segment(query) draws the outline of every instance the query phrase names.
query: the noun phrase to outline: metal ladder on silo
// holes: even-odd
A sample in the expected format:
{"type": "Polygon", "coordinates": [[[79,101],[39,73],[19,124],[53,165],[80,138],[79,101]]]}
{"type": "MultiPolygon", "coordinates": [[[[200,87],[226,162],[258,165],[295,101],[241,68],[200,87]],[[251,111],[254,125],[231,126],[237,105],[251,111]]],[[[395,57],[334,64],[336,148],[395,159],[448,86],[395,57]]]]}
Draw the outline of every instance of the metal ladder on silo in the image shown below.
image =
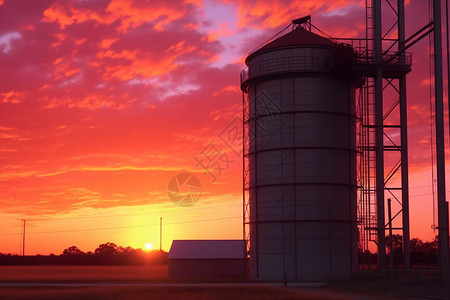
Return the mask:
{"type": "Polygon", "coordinates": [[[366,85],[364,88],[365,98],[363,122],[364,130],[364,143],[363,148],[365,159],[365,176],[364,199],[363,220],[364,228],[368,241],[377,242],[377,226],[376,193],[376,186],[375,181],[376,167],[375,144],[375,120],[374,113],[375,109],[374,88],[374,82],[373,78],[367,77],[366,80],[366,85]]]}

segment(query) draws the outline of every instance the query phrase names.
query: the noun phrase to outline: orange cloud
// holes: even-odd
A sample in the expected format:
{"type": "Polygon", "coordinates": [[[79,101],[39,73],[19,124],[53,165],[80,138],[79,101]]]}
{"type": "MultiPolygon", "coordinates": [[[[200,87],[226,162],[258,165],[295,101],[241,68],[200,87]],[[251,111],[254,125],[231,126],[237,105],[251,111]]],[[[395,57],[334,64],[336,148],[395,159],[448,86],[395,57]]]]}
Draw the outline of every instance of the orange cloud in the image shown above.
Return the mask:
{"type": "Polygon", "coordinates": [[[61,42],[65,41],[68,36],[69,35],[63,34],[65,33],[57,32],[59,33],[55,33],[54,35],[57,40],[57,41],[51,44],[51,47],[58,47],[63,43],[61,42]]]}
{"type": "MultiPolygon", "coordinates": [[[[183,5],[170,5],[166,2],[149,2],[149,5],[139,5],[138,1],[128,0],[112,0],[107,7],[106,11],[113,15],[115,19],[121,20],[121,25],[118,31],[125,32],[130,29],[135,28],[145,23],[155,22],[153,28],[156,30],[164,30],[164,27],[171,22],[184,16],[186,11],[183,5]]],[[[189,0],[191,1],[184,1],[184,4],[192,4],[199,5],[199,1],[189,0]]]]}
{"type": "Polygon", "coordinates": [[[129,60],[133,60],[135,59],[137,54],[138,54],[138,50],[132,51],[127,50],[123,50],[120,52],[115,52],[111,50],[107,50],[107,51],[97,53],[97,58],[101,59],[106,58],[120,58],[129,60]]]}
{"type": "Polygon", "coordinates": [[[24,97],[24,93],[15,91],[8,91],[10,92],[0,93],[0,103],[11,103],[15,104],[20,103],[23,101],[24,97]]]}
{"type": "MultiPolygon", "coordinates": [[[[334,1],[322,0],[292,1],[289,3],[279,0],[272,1],[262,0],[240,0],[238,6],[238,25],[240,29],[249,26],[254,26],[262,28],[274,28],[287,23],[291,20],[306,15],[313,15],[318,12],[325,13],[348,6],[352,4],[361,5],[360,1],[352,0],[338,0],[334,1]]],[[[223,2],[234,3],[234,1],[228,0],[222,0],[223,2]]]]}
{"type": "Polygon", "coordinates": [[[117,41],[118,41],[118,38],[106,38],[108,39],[103,39],[103,40],[99,42],[100,47],[106,49],[110,47],[111,45],[117,41]]]}
{"type": "MultiPolygon", "coordinates": [[[[183,40],[166,49],[163,55],[158,57],[154,57],[140,50],[128,51],[130,50],[124,50],[117,52],[110,50],[97,52],[97,58],[104,61],[105,65],[105,72],[102,77],[107,80],[115,78],[125,81],[130,80],[139,76],[146,78],[150,78],[169,73],[178,67],[177,59],[182,55],[194,52],[197,48],[192,45],[186,45],[185,41],[183,40]],[[109,59],[115,59],[112,61],[106,61],[109,59]]],[[[111,41],[107,41],[102,44],[105,46],[111,41]]]]}
{"type": "Polygon", "coordinates": [[[111,94],[107,95],[97,94],[94,94],[83,97],[72,98],[70,97],[59,97],[45,100],[47,103],[44,108],[51,109],[59,107],[64,106],[71,108],[80,108],[84,109],[93,110],[107,107],[113,109],[119,109],[124,107],[128,104],[137,100],[134,98],[126,98],[126,100],[121,99],[124,97],[118,97],[111,94]]]}
{"type": "MultiPolygon", "coordinates": [[[[146,78],[153,78],[161,75],[168,74],[172,71],[176,70],[181,63],[178,61],[181,56],[190,54],[197,55],[202,55],[202,51],[197,51],[197,45],[188,44],[186,40],[182,40],[168,46],[164,51],[156,52],[156,49],[149,49],[145,48],[129,50],[130,49],[116,50],[110,49],[112,44],[119,41],[116,39],[104,39],[99,44],[100,49],[96,55],[99,60],[90,62],[90,66],[102,69],[102,78],[105,80],[119,79],[123,81],[127,81],[141,77],[146,78]]],[[[165,47],[160,47],[162,51],[165,47]]]]}
{"type": "Polygon", "coordinates": [[[120,0],[112,0],[105,9],[94,9],[83,7],[77,7],[69,5],[64,5],[59,3],[55,3],[44,11],[43,21],[51,23],[58,23],[61,29],[65,29],[68,25],[79,24],[88,21],[95,21],[101,24],[111,24],[116,21],[120,20],[119,32],[126,32],[143,24],[154,22],[153,29],[161,31],[171,22],[185,16],[187,12],[187,6],[191,5],[199,7],[203,5],[201,0],[187,0],[174,2],[158,1],[152,1],[120,0]]]}
{"type": "Polygon", "coordinates": [[[65,78],[70,77],[80,72],[80,68],[73,66],[71,62],[69,61],[65,61],[61,58],[57,58],[52,64],[56,67],[53,71],[54,76],[53,79],[55,80],[59,80],[65,78]]]}
{"type": "Polygon", "coordinates": [[[193,4],[199,7],[203,7],[203,0],[184,0],[183,3],[186,4],[193,4]]]}
{"type": "Polygon", "coordinates": [[[166,53],[171,52],[173,52],[177,54],[178,55],[187,54],[185,53],[190,53],[196,50],[196,47],[191,45],[190,46],[186,46],[185,43],[187,41],[183,40],[178,43],[170,47],[165,51],[166,53]]]}
{"type": "Polygon", "coordinates": [[[216,92],[213,93],[213,97],[214,95],[215,97],[223,93],[228,92],[235,92],[240,93],[240,90],[238,86],[236,85],[229,85],[220,89],[220,91],[216,92]]]}
{"type": "Polygon", "coordinates": [[[137,77],[141,76],[145,78],[150,78],[165,74],[176,69],[178,65],[174,63],[174,57],[166,57],[158,60],[146,59],[136,59],[131,62],[131,64],[123,65],[119,65],[105,66],[105,73],[102,78],[109,80],[114,78],[119,79],[123,81],[127,81],[137,77]]]}
{"type": "Polygon", "coordinates": [[[219,29],[217,30],[210,31],[207,36],[208,43],[216,40],[220,37],[223,36],[230,36],[234,34],[235,32],[234,30],[230,30],[229,27],[228,23],[224,22],[219,26],[219,29]]]}
{"type": "Polygon", "coordinates": [[[75,40],[75,44],[76,46],[80,46],[82,44],[86,42],[86,38],[80,38],[82,39],[77,39],[75,40]]]}
{"type": "Polygon", "coordinates": [[[107,14],[100,14],[96,12],[89,9],[80,9],[70,6],[65,6],[55,1],[49,8],[45,10],[43,14],[44,16],[43,21],[51,23],[54,22],[58,23],[61,29],[63,29],[69,25],[78,23],[79,24],[87,21],[94,20],[99,23],[106,24],[111,24],[115,19],[107,14]]]}

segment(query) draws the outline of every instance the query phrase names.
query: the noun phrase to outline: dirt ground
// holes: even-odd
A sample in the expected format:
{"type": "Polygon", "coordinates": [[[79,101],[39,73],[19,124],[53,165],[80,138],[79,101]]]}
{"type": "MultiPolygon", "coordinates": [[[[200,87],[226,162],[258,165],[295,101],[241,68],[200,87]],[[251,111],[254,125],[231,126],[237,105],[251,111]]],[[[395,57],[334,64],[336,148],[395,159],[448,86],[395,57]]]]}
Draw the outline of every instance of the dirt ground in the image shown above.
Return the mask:
{"type": "Polygon", "coordinates": [[[69,287],[26,287],[0,288],[0,299],[5,300],[15,300],[19,299],[36,300],[105,300],[109,299],[120,300],[169,299],[185,299],[192,300],[203,299],[252,300],[265,299],[269,300],[290,299],[315,300],[323,299],[338,300],[356,300],[407,299],[421,299],[417,298],[404,297],[400,295],[379,295],[371,293],[333,291],[326,288],[317,288],[311,289],[287,287],[259,286],[235,286],[231,285],[223,286],[219,286],[208,284],[204,286],[192,286],[188,285],[175,287],[162,285],[152,287],[142,286],[130,286],[126,287],[120,286],[78,287],[77,288],[69,287]]]}
{"type": "Polygon", "coordinates": [[[348,300],[411,299],[450,299],[450,289],[446,289],[446,285],[439,282],[424,280],[420,278],[403,282],[382,278],[361,278],[351,281],[329,284],[317,287],[305,284],[300,285],[290,284],[286,288],[279,284],[243,283],[182,283],[169,280],[167,274],[167,266],[0,266],[0,300],[7,300],[25,299],[30,300],[79,300],[98,300],[115,299],[119,300],[168,299],[230,299],[234,300],[271,299],[317,299],[348,300]]]}
{"type": "Polygon", "coordinates": [[[74,300],[84,299],[82,300],[115,299],[119,300],[131,299],[133,300],[154,299],[250,299],[317,299],[318,298],[300,297],[295,290],[288,290],[272,287],[256,287],[252,288],[244,287],[85,287],[83,288],[30,288],[20,289],[16,288],[8,289],[0,289],[0,298],[6,300],[26,299],[33,300],[45,300],[49,299],[54,300],[61,299],[74,300]]]}
{"type": "Polygon", "coordinates": [[[0,266],[0,282],[102,282],[119,281],[123,282],[132,281],[168,281],[168,269],[167,265],[135,266],[71,266],[49,265],[47,266],[0,266]]]}

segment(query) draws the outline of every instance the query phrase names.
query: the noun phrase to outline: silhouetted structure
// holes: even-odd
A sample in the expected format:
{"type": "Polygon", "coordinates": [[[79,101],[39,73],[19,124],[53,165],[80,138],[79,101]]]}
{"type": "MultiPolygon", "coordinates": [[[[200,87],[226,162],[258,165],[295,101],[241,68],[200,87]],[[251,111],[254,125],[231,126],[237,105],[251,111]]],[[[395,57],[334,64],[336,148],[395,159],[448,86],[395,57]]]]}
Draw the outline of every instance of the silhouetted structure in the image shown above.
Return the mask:
{"type": "Polygon", "coordinates": [[[244,93],[244,126],[245,130],[244,149],[244,180],[246,237],[249,241],[249,276],[254,279],[275,280],[320,280],[348,277],[357,270],[356,177],[355,88],[360,82],[353,72],[352,65],[356,55],[350,46],[335,43],[308,30],[309,18],[306,23],[298,25],[299,20],[294,20],[292,31],[272,41],[249,55],[246,60],[247,67],[241,74],[241,88],[244,93]]]}
{"type": "Polygon", "coordinates": [[[244,278],[246,273],[245,265],[245,244],[243,240],[174,240],[171,246],[168,257],[168,265],[169,277],[173,279],[191,280],[194,279],[212,280],[223,279],[240,279],[244,278]]]}

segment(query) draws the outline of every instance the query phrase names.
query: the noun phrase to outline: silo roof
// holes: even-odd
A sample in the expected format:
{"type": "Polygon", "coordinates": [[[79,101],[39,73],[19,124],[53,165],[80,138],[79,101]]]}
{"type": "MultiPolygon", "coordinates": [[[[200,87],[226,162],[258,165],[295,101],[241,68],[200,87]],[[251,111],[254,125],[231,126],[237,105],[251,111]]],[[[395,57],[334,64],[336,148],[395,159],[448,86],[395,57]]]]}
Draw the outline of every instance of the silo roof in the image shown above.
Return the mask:
{"type": "Polygon", "coordinates": [[[272,41],[253,52],[249,56],[262,52],[273,49],[286,47],[293,46],[311,45],[320,46],[332,46],[333,42],[330,40],[298,26],[297,28],[286,34],[272,41]]]}

